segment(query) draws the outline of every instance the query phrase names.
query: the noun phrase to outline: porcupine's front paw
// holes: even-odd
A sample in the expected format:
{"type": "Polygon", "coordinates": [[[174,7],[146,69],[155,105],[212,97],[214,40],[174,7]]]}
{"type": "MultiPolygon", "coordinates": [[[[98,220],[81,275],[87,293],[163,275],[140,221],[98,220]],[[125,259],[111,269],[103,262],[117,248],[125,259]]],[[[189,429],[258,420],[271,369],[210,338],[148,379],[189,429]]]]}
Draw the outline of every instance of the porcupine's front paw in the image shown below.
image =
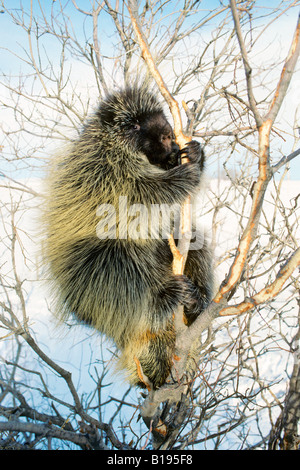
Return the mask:
{"type": "Polygon", "coordinates": [[[192,140],[181,150],[180,149],[179,154],[183,157],[187,157],[189,161],[190,164],[195,164],[199,165],[200,171],[203,171],[205,160],[205,155],[202,147],[198,141],[192,140]]]}

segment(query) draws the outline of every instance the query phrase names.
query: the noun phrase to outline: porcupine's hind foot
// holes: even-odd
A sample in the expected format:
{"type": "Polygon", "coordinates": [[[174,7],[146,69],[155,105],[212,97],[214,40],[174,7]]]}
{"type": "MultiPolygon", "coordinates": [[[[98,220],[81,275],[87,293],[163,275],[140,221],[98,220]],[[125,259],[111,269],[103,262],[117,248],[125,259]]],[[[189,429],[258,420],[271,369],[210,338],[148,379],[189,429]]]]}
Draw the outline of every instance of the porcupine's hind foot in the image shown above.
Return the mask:
{"type": "Polygon", "coordinates": [[[149,330],[135,337],[128,348],[128,345],[122,353],[120,363],[121,369],[126,369],[129,373],[129,381],[134,385],[150,389],[150,388],[157,389],[164,384],[170,373],[171,368],[173,364],[173,357],[175,345],[175,332],[171,321],[164,330],[154,333],[149,330]]]}

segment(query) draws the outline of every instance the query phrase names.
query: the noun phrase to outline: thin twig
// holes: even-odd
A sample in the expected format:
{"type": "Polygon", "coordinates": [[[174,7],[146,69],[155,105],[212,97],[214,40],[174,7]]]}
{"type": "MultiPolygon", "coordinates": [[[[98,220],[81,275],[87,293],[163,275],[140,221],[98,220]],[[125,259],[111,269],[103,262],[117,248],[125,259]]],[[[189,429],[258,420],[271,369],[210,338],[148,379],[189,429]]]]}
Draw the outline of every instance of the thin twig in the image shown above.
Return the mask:
{"type": "Polygon", "coordinates": [[[253,93],[252,76],[252,69],[249,61],[247,52],[242,33],[239,17],[235,0],[230,0],[230,5],[234,22],[236,34],[238,39],[239,44],[245,71],[249,104],[254,116],[256,123],[257,127],[261,126],[263,121],[257,108],[256,101],[253,93]]]}

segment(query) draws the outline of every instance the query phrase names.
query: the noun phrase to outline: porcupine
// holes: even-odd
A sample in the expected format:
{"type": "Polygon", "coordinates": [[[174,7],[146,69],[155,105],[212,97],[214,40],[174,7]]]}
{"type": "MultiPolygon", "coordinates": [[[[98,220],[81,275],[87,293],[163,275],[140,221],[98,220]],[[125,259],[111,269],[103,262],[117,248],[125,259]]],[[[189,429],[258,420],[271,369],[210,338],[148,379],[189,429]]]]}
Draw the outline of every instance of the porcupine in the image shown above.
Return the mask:
{"type": "Polygon", "coordinates": [[[109,94],[99,105],[96,111],[87,121],[77,138],[52,161],[47,179],[47,201],[44,213],[44,224],[46,231],[44,254],[61,318],[66,319],[70,314],[113,339],[120,352],[120,367],[127,370],[130,382],[145,387],[137,368],[137,363],[155,388],[160,387],[169,375],[173,360],[175,340],[173,321],[173,312],[179,304],[183,304],[186,322],[189,326],[205,308],[212,297],[212,284],[211,251],[205,243],[198,249],[189,251],[184,275],[178,277],[172,273],[172,256],[167,237],[149,237],[149,232],[141,230],[140,236],[132,236],[124,231],[122,212],[138,204],[147,209],[164,205],[182,204],[187,196],[195,194],[199,187],[204,166],[204,153],[199,143],[193,140],[180,152],[174,141],[172,129],[155,94],[146,87],[133,86],[109,94]],[[99,220],[106,220],[111,231],[99,233],[99,220]],[[188,158],[188,163],[178,164],[180,153],[184,153],[188,158]],[[120,200],[124,202],[122,211],[119,207],[120,200]]]}

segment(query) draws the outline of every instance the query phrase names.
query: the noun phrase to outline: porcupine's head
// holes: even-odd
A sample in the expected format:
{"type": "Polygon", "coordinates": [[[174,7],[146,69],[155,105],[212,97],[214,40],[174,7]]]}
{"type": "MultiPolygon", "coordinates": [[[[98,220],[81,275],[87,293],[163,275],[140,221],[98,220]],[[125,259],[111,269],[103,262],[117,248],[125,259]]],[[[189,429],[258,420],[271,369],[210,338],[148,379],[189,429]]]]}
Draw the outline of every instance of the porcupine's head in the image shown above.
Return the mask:
{"type": "Polygon", "coordinates": [[[136,151],[144,153],[152,164],[158,164],[165,161],[174,149],[175,145],[173,141],[173,132],[171,127],[165,116],[162,107],[155,94],[144,87],[139,87],[128,87],[124,90],[110,94],[106,98],[100,105],[96,113],[102,125],[110,134],[121,137],[130,147],[136,151]]]}

